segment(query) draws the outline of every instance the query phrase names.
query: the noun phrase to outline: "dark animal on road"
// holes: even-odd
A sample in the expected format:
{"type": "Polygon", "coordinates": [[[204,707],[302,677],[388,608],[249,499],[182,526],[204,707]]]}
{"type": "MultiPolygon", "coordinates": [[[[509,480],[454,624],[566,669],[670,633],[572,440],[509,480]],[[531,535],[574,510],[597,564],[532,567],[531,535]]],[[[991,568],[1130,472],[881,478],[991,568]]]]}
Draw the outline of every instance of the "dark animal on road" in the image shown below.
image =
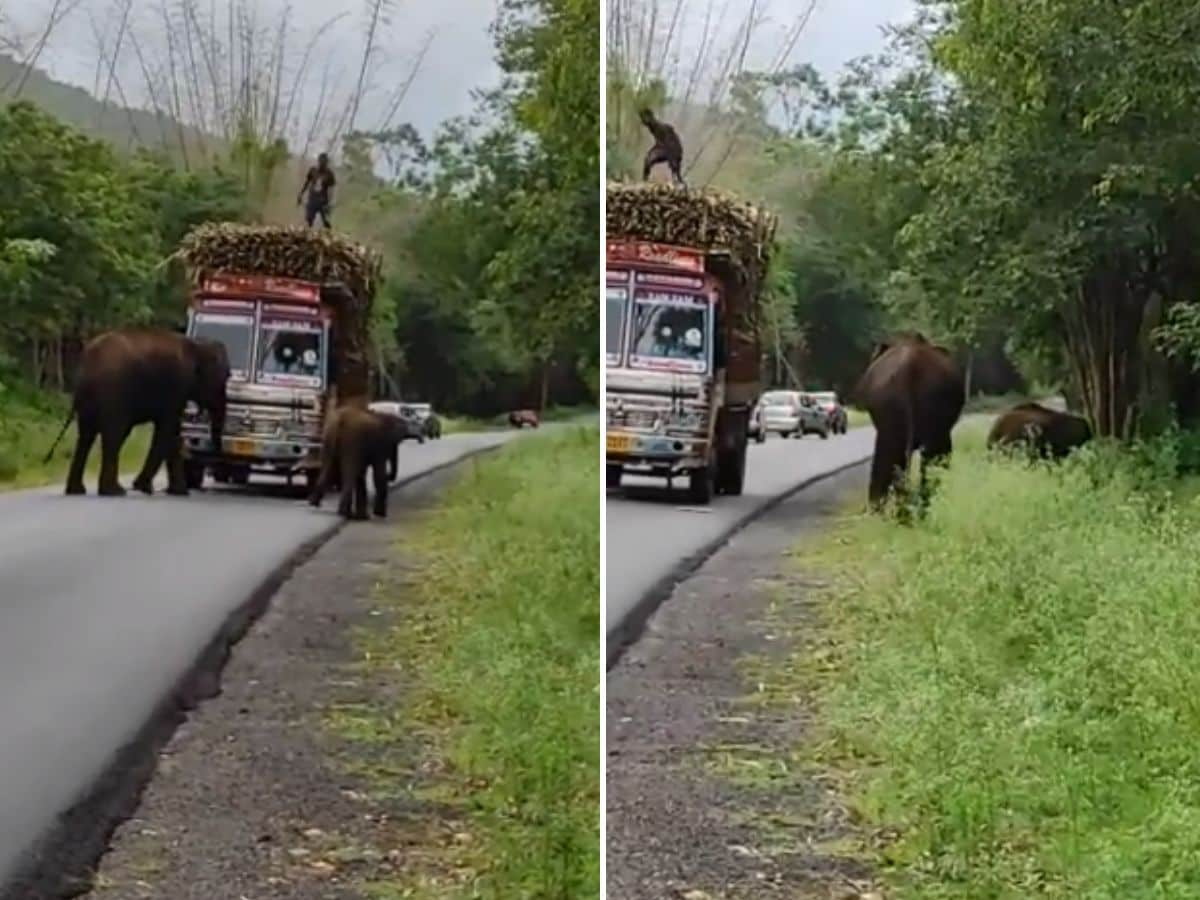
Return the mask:
{"type": "Polygon", "coordinates": [[[432,440],[440,439],[442,435],[442,427],[440,419],[436,414],[430,413],[426,419],[424,425],[425,436],[432,440]]]}
{"type": "Polygon", "coordinates": [[[164,460],[168,468],[168,494],[187,495],[188,489],[181,453],[181,425],[185,408],[190,400],[209,415],[212,442],[220,447],[226,412],[226,387],[231,368],[222,343],[192,339],[171,331],[152,329],[125,329],[105,333],[88,343],[83,350],[70,414],[47,456],[48,462],[73,417],[77,423],[77,441],[66,483],[67,495],[86,494],[83,477],[87,459],[96,437],[100,436],[102,457],[98,494],[117,497],[126,493],[117,476],[121,447],[135,425],[154,424],[153,438],[143,466],[134,483],[134,488],[147,494],[153,493],[153,479],[164,460]]]}
{"type": "Polygon", "coordinates": [[[666,163],[672,176],[677,183],[684,184],[681,169],[683,154],[682,142],[672,125],[657,120],[652,111],[644,107],[639,114],[641,121],[654,137],[655,142],[645,157],[643,171],[643,179],[647,180],[653,167],[662,163],[666,163]]]}
{"type": "Polygon", "coordinates": [[[870,477],[869,502],[874,509],[883,505],[893,488],[907,474],[913,453],[921,451],[921,494],[926,495],[926,466],[947,461],[952,451],[951,433],[961,414],[965,401],[963,373],[947,349],[931,343],[920,333],[901,334],[879,344],[855,391],[857,402],[868,410],[877,433],[870,477]]]}
{"type": "Polygon", "coordinates": [[[1088,442],[1092,437],[1092,431],[1087,421],[1081,417],[1050,409],[1030,401],[1013,407],[998,418],[990,431],[987,442],[988,448],[1024,445],[1032,455],[1062,460],[1074,449],[1088,442]]]}
{"type": "Polygon", "coordinates": [[[309,497],[311,506],[319,507],[325,495],[335,481],[340,487],[339,514],[347,518],[362,520],[367,519],[367,470],[371,471],[374,492],[373,513],[382,519],[387,513],[388,486],[396,471],[398,446],[412,425],[403,418],[356,407],[342,407],[330,416],[323,436],[321,473],[309,497]]]}
{"type": "Polygon", "coordinates": [[[539,427],[539,419],[537,414],[534,410],[526,409],[511,411],[508,418],[511,426],[520,429],[527,425],[533,428],[539,427]]]}

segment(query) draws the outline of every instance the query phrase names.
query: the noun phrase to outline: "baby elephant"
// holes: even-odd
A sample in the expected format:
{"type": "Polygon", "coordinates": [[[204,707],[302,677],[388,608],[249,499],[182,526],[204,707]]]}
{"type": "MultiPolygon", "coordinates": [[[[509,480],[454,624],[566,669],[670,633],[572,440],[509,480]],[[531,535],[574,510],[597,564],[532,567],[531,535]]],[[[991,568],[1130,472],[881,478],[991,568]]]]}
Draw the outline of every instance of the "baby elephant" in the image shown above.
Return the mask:
{"type": "Polygon", "coordinates": [[[987,441],[988,447],[1026,445],[1033,455],[1060,459],[1064,458],[1074,449],[1088,442],[1093,436],[1088,422],[1080,417],[1046,408],[1036,403],[1025,403],[1013,407],[998,418],[992,428],[987,441]]]}
{"type": "Polygon", "coordinates": [[[399,443],[408,432],[408,423],[396,416],[354,407],[342,407],[331,415],[323,436],[321,473],[309,497],[311,506],[319,507],[325,494],[335,482],[340,486],[339,514],[346,518],[363,520],[368,518],[366,476],[368,467],[371,471],[374,491],[373,513],[378,517],[386,517],[388,489],[399,443]]]}

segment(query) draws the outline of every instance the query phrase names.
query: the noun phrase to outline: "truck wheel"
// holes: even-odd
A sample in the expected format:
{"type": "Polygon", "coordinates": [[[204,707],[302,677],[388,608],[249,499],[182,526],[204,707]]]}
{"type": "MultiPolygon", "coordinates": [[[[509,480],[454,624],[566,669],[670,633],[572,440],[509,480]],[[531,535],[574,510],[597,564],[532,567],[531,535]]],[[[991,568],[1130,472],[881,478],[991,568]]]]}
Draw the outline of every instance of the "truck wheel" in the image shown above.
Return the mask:
{"type": "Polygon", "coordinates": [[[621,465],[606,465],[606,487],[609,489],[619,489],[623,471],[621,465]]]}
{"type": "Polygon", "coordinates": [[[244,486],[248,484],[250,473],[249,467],[236,467],[230,473],[230,482],[239,486],[244,486]]]}
{"type": "Polygon", "coordinates": [[[715,489],[715,474],[712,466],[707,466],[703,468],[692,470],[689,477],[689,487],[688,494],[690,501],[698,505],[706,505],[710,503],[715,489]]]}
{"type": "Polygon", "coordinates": [[[188,488],[191,490],[197,490],[202,489],[205,475],[205,468],[203,464],[192,462],[186,462],[184,468],[185,480],[188,488]]]}

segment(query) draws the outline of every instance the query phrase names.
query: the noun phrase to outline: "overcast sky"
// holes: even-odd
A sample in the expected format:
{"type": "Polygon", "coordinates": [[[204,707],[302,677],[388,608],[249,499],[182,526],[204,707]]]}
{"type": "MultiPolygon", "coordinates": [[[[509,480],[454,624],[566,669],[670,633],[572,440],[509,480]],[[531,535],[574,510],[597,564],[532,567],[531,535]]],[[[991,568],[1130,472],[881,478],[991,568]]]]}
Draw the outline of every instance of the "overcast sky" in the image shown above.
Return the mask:
{"type": "MultiPolygon", "coordinates": [[[[376,106],[382,106],[384,92],[399,79],[431,30],[437,32],[419,77],[396,118],[398,122],[409,121],[425,132],[451,116],[471,111],[471,89],[494,84],[497,76],[488,27],[494,17],[497,0],[395,0],[395,12],[385,40],[387,59],[378,72],[376,106]]],[[[907,18],[912,12],[913,0],[818,0],[818,6],[792,55],[795,62],[811,62],[826,74],[834,74],[847,60],[882,48],[881,25],[907,18]]],[[[112,24],[117,17],[112,12],[121,0],[79,0],[80,5],[55,33],[39,64],[57,78],[91,88],[97,53],[89,12],[98,22],[112,24]]],[[[362,42],[364,0],[292,0],[298,47],[326,19],[340,12],[350,13],[325,44],[325,54],[346,70],[346,78],[352,81],[362,42]]],[[[33,36],[42,26],[54,0],[22,0],[0,6],[23,33],[33,36]]],[[[767,56],[799,4],[794,0],[776,0],[756,51],[767,56]]],[[[286,0],[257,0],[265,24],[277,19],[286,0]]],[[[735,21],[752,0],[730,0],[729,21],[735,21]]],[[[138,79],[131,59],[126,93],[137,94],[138,79]]],[[[690,15],[694,22],[700,20],[708,0],[696,0],[690,15]]],[[[144,0],[136,0],[135,8],[146,10],[158,5],[144,0]]],[[[199,0],[203,9],[215,0],[199,0]]],[[[368,122],[374,109],[363,109],[368,122]]],[[[225,0],[214,4],[223,9],[225,0]]]]}

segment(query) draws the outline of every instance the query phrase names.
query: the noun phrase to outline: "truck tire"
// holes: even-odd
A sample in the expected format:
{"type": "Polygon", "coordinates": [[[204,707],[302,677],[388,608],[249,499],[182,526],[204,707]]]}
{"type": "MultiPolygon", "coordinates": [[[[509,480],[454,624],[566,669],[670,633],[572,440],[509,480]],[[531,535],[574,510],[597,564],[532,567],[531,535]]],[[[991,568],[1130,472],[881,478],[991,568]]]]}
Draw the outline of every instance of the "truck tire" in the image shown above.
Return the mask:
{"type": "Polygon", "coordinates": [[[621,465],[610,465],[606,465],[606,488],[615,490],[620,488],[621,480],[623,471],[621,465]]]}
{"type": "Polygon", "coordinates": [[[711,501],[715,487],[715,476],[714,467],[710,465],[703,468],[692,470],[689,476],[689,482],[688,497],[691,502],[698,505],[708,505],[711,501]]]}
{"type": "Polygon", "coordinates": [[[249,467],[244,467],[241,466],[233,468],[230,472],[229,479],[232,484],[239,486],[245,486],[249,483],[250,472],[249,467]]]}

